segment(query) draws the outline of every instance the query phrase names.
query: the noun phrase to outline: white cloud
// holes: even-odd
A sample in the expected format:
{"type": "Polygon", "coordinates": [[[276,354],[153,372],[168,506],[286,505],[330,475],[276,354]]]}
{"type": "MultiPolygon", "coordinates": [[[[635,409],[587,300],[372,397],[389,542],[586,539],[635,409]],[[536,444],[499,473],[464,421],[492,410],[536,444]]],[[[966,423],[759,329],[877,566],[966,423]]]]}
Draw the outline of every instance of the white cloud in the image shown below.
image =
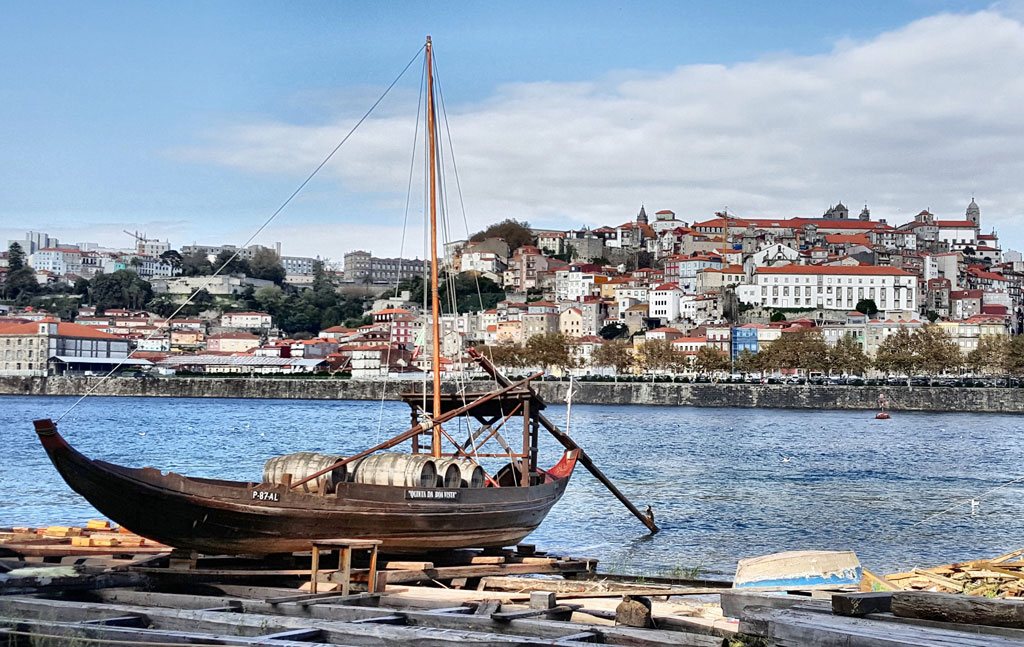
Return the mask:
{"type": "MultiPolygon", "coordinates": [[[[613,73],[614,82],[516,84],[501,87],[485,102],[448,108],[471,229],[510,216],[540,225],[617,224],[632,217],[642,201],[651,209],[671,208],[683,219],[701,219],[724,206],[741,216],[817,216],[831,203],[842,199],[855,212],[866,200],[875,216],[899,223],[925,207],[946,218],[961,215],[973,192],[982,206],[983,225],[999,227],[1005,243],[1024,245],[1019,219],[1024,212],[1024,75],[1024,27],[1012,11],[992,10],[968,15],[940,14],[863,42],[840,41],[829,54],[768,58],[735,65],[686,65],[661,75],[613,73]]],[[[232,128],[176,155],[259,173],[290,173],[300,177],[317,164],[355,120],[348,117],[320,127],[267,121],[232,128]]],[[[348,191],[376,192],[390,214],[402,200],[407,180],[413,119],[389,114],[367,121],[327,170],[348,191]]],[[[394,231],[360,225],[379,253],[397,253],[394,231]]],[[[453,229],[462,233],[461,216],[453,229]]]]}

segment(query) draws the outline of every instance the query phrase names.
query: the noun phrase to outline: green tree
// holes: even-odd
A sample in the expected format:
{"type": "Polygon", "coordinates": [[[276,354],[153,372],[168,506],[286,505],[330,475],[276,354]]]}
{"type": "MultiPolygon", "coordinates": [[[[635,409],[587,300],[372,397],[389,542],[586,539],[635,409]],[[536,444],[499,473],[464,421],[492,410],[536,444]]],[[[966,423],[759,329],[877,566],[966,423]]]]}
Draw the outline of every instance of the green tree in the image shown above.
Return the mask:
{"type": "MultiPolygon", "coordinates": [[[[465,272],[453,277],[443,272],[440,277],[439,296],[442,312],[451,312],[453,304],[459,313],[475,312],[492,308],[499,302],[505,299],[506,295],[502,288],[490,279],[473,272],[465,272]],[[451,292],[454,287],[454,298],[451,292]]],[[[405,290],[410,291],[410,301],[421,304],[427,291],[427,302],[429,302],[430,283],[418,275],[398,285],[395,291],[396,295],[405,290]]]]}
{"type": "Polygon", "coordinates": [[[285,279],[286,273],[278,255],[274,250],[260,246],[254,253],[251,259],[248,263],[248,270],[247,275],[257,279],[268,280],[280,285],[285,279]]]}
{"type": "Polygon", "coordinates": [[[828,349],[828,364],[829,372],[844,375],[864,375],[871,366],[871,360],[864,352],[861,344],[854,335],[848,333],[839,339],[835,345],[828,349]]]}
{"type": "Polygon", "coordinates": [[[909,330],[901,325],[898,330],[885,338],[878,348],[874,362],[875,368],[887,374],[897,373],[909,376],[915,372],[918,366],[913,344],[913,338],[909,330]]]}
{"type": "Polygon", "coordinates": [[[777,322],[786,321],[787,319],[784,313],[780,311],[773,311],[770,317],[770,322],[777,322]]]}
{"type": "Polygon", "coordinates": [[[180,266],[182,276],[204,276],[212,274],[214,270],[213,266],[205,255],[199,252],[195,252],[182,258],[180,266]]]}
{"type": "Polygon", "coordinates": [[[226,249],[220,252],[213,261],[212,266],[213,271],[220,270],[220,274],[227,275],[241,274],[250,275],[250,270],[248,261],[240,256],[237,252],[226,249]]]}
{"type": "Polygon", "coordinates": [[[655,339],[646,341],[635,349],[636,363],[644,372],[652,373],[657,372],[677,372],[684,369],[688,362],[686,356],[679,352],[671,342],[666,340],[655,339]]]}
{"type": "Polygon", "coordinates": [[[111,274],[99,274],[91,282],[92,303],[100,312],[114,308],[141,309],[152,299],[152,290],[150,284],[131,271],[125,270],[119,270],[111,274]]]}
{"type": "Polygon", "coordinates": [[[705,374],[728,370],[731,364],[730,359],[727,353],[715,347],[705,345],[698,350],[694,359],[694,365],[698,372],[705,374]]]}
{"type": "Polygon", "coordinates": [[[1010,338],[1003,355],[1003,370],[1007,373],[1016,376],[1024,375],[1024,335],[1015,335],[1010,338]]]}
{"type": "Polygon", "coordinates": [[[915,355],[916,367],[920,370],[932,375],[941,373],[945,371],[958,369],[962,365],[963,361],[959,345],[947,335],[945,331],[936,324],[927,324],[918,329],[912,336],[912,342],[911,347],[915,355]]]}
{"type": "Polygon", "coordinates": [[[785,330],[780,338],[774,341],[763,351],[764,355],[762,359],[766,369],[803,369],[808,371],[823,370],[828,366],[828,347],[818,330],[807,328],[785,330]]]}
{"type": "Polygon", "coordinates": [[[616,380],[619,374],[626,373],[633,363],[634,359],[632,346],[629,342],[621,340],[611,340],[594,349],[591,359],[594,365],[608,367],[614,369],[616,380]]]}
{"type": "Polygon", "coordinates": [[[1009,339],[1003,335],[983,335],[979,338],[977,347],[968,353],[965,359],[965,364],[973,373],[992,374],[1003,372],[1006,367],[1004,359],[1009,347],[1009,339]]]}
{"type": "Polygon", "coordinates": [[[41,292],[41,287],[36,279],[34,270],[27,265],[24,252],[20,244],[12,241],[8,249],[8,271],[3,286],[4,297],[23,305],[27,304],[32,296],[41,292]]]}
{"type": "Polygon", "coordinates": [[[571,347],[571,342],[566,335],[559,333],[549,333],[530,337],[525,346],[524,353],[528,364],[541,366],[547,369],[557,369],[566,370],[577,367],[578,363],[576,355],[571,347]]]}
{"type": "Polygon", "coordinates": [[[280,319],[283,313],[282,311],[286,300],[284,293],[281,287],[274,285],[270,286],[264,286],[255,290],[253,298],[260,308],[276,319],[280,319]]]}
{"type": "Polygon", "coordinates": [[[500,238],[508,244],[511,251],[532,243],[533,238],[529,223],[524,221],[520,222],[513,219],[507,219],[494,224],[470,237],[470,241],[477,242],[482,241],[488,238],[500,238]]]}
{"type": "Polygon", "coordinates": [[[861,299],[857,304],[855,308],[856,311],[866,315],[870,318],[878,313],[877,305],[873,299],[861,299]]]}
{"type": "Polygon", "coordinates": [[[735,368],[738,372],[746,374],[756,372],[761,370],[761,364],[759,354],[753,352],[748,349],[743,349],[737,356],[735,362],[735,368]]]}
{"type": "Polygon", "coordinates": [[[524,365],[524,356],[522,348],[512,343],[506,342],[494,345],[485,345],[477,347],[477,351],[493,363],[497,367],[513,369],[522,368],[524,365]]]}

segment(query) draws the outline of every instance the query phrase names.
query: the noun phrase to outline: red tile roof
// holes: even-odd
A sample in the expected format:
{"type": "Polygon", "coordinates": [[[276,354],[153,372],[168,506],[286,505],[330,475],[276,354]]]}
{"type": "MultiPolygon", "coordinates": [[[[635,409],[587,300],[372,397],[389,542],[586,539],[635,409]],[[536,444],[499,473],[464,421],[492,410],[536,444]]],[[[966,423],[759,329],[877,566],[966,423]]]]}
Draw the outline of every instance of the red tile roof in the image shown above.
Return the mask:
{"type": "MultiPolygon", "coordinates": [[[[57,328],[57,334],[62,337],[119,340],[123,338],[98,330],[94,327],[65,322],[59,322],[57,328]]],[[[0,324],[0,335],[38,335],[38,324],[43,322],[32,322],[34,323],[10,324],[0,324]]]]}
{"type": "Polygon", "coordinates": [[[910,273],[896,268],[875,266],[823,266],[813,265],[807,266],[793,265],[778,267],[758,267],[755,271],[759,274],[790,274],[813,275],[863,275],[886,276],[914,276],[910,273]]]}

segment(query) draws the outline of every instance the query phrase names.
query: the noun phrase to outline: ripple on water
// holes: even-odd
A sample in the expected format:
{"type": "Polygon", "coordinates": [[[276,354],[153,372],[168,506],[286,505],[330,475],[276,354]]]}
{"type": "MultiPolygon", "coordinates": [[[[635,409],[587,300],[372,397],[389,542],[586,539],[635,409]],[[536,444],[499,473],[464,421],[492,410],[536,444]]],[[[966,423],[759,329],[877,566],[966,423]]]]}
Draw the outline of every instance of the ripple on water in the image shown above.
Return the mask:
{"type": "MultiPolygon", "coordinates": [[[[890,422],[875,421],[869,412],[769,410],[576,405],[573,409],[572,433],[608,475],[641,507],[652,504],[663,532],[651,537],[581,466],[565,496],[530,540],[548,549],[599,558],[606,567],[653,574],[694,567],[730,573],[739,557],[793,549],[854,549],[868,568],[884,571],[1000,553],[1019,547],[1019,519],[1024,483],[1005,487],[983,497],[973,516],[968,501],[1024,474],[1024,446],[1014,416],[897,413],[890,422]]],[[[86,455],[132,466],[149,465],[198,476],[244,480],[259,479],[266,457],[301,450],[348,454],[365,448],[408,426],[408,410],[399,403],[268,400],[93,398],[86,399],[61,425],[62,432],[86,455]]],[[[61,415],[72,402],[71,398],[0,397],[0,428],[6,457],[0,467],[0,525],[80,524],[98,514],[62,482],[38,445],[30,420],[61,415]]],[[[557,443],[543,441],[541,463],[552,464],[561,453],[557,443]]],[[[565,407],[550,406],[549,416],[561,426],[565,407]]]]}

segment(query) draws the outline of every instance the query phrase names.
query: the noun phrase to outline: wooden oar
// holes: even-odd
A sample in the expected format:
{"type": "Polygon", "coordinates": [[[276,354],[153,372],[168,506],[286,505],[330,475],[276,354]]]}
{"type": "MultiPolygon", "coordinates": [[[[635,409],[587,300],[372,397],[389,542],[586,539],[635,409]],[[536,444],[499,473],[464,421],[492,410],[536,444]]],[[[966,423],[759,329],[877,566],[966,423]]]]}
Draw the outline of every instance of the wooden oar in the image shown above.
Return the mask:
{"type": "MultiPolygon", "coordinates": [[[[660,530],[653,520],[634,506],[596,465],[583,448],[578,445],[572,438],[560,430],[541,413],[537,412],[537,418],[541,425],[557,440],[567,449],[579,451],[578,460],[632,513],[654,534],[660,530]]],[[[469,352],[470,356],[480,363],[481,367],[495,379],[499,385],[510,385],[510,380],[503,375],[482,354],[470,347],[469,352]]]]}

